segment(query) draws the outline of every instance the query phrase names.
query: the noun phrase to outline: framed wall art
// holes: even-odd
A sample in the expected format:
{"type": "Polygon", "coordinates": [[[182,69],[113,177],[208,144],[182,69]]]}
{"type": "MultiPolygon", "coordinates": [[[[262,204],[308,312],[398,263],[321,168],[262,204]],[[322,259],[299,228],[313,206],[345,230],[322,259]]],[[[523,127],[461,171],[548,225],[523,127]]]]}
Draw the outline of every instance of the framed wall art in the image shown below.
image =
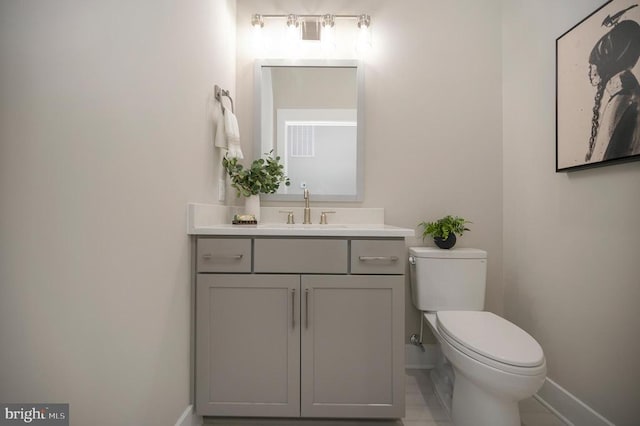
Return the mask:
{"type": "Polygon", "coordinates": [[[600,166],[640,159],[640,67],[639,63],[640,53],[640,0],[610,0],[562,35],[556,39],[556,171],[571,171],[589,167],[600,166]]]}

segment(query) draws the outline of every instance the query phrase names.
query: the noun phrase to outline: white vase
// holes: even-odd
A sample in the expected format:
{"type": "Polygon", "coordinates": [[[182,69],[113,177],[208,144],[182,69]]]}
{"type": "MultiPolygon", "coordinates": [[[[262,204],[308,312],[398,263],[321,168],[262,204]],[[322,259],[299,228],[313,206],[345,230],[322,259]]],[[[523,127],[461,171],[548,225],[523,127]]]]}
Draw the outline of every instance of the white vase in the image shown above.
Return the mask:
{"type": "Polygon", "coordinates": [[[250,214],[254,215],[256,220],[259,222],[260,220],[260,195],[252,195],[245,198],[245,214],[250,214]]]}

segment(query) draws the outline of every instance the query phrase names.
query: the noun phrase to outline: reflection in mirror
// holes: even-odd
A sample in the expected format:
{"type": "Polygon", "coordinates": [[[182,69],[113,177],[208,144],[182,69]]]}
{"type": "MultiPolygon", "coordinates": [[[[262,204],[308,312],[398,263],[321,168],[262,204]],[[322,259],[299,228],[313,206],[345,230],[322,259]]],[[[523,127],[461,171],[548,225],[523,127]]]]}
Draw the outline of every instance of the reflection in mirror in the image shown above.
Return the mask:
{"type": "Polygon", "coordinates": [[[254,154],[258,156],[272,151],[280,157],[292,185],[282,188],[274,195],[262,195],[265,200],[301,200],[304,188],[308,188],[314,200],[329,201],[356,201],[362,199],[362,91],[362,71],[357,61],[334,61],[261,61],[256,64],[255,80],[256,88],[256,143],[254,154]]]}

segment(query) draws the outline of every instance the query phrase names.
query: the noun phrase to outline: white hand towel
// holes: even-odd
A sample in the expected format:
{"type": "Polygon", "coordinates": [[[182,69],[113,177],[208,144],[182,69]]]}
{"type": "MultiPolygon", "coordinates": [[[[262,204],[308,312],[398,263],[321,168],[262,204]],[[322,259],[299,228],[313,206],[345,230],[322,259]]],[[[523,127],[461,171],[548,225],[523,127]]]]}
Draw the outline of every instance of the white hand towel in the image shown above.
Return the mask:
{"type": "Polygon", "coordinates": [[[215,100],[212,114],[213,118],[213,128],[214,146],[220,148],[227,149],[227,141],[225,131],[225,122],[223,113],[223,109],[221,103],[217,100],[215,100]]]}
{"type": "Polygon", "coordinates": [[[222,104],[215,98],[212,112],[213,128],[213,139],[215,150],[218,153],[217,158],[219,158],[218,193],[218,201],[224,202],[226,197],[226,172],[221,163],[221,161],[227,150],[227,139],[225,131],[225,122],[223,108],[222,104]]]}
{"type": "Polygon", "coordinates": [[[243,159],[243,155],[240,144],[240,140],[239,129],[236,117],[230,109],[226,108],[224,110],[224,120],[226,139],[227,139],[228,157],[233,158],[243,159]]]}

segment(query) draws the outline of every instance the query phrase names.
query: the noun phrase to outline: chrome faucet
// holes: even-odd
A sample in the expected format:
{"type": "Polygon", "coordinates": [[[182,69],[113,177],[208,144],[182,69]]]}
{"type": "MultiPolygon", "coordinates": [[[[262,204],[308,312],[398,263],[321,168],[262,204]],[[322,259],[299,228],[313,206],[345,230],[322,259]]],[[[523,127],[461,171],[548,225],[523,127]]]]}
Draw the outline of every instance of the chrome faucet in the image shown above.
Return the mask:
{"type": "Polygon", "coordinates": [[[304,213],[304,217],[303,224],[311,224],[311,210],[309,205],[310,199],[310,195],[309,190],[305,187],[303,194],[305,202],[304,213]]]}

